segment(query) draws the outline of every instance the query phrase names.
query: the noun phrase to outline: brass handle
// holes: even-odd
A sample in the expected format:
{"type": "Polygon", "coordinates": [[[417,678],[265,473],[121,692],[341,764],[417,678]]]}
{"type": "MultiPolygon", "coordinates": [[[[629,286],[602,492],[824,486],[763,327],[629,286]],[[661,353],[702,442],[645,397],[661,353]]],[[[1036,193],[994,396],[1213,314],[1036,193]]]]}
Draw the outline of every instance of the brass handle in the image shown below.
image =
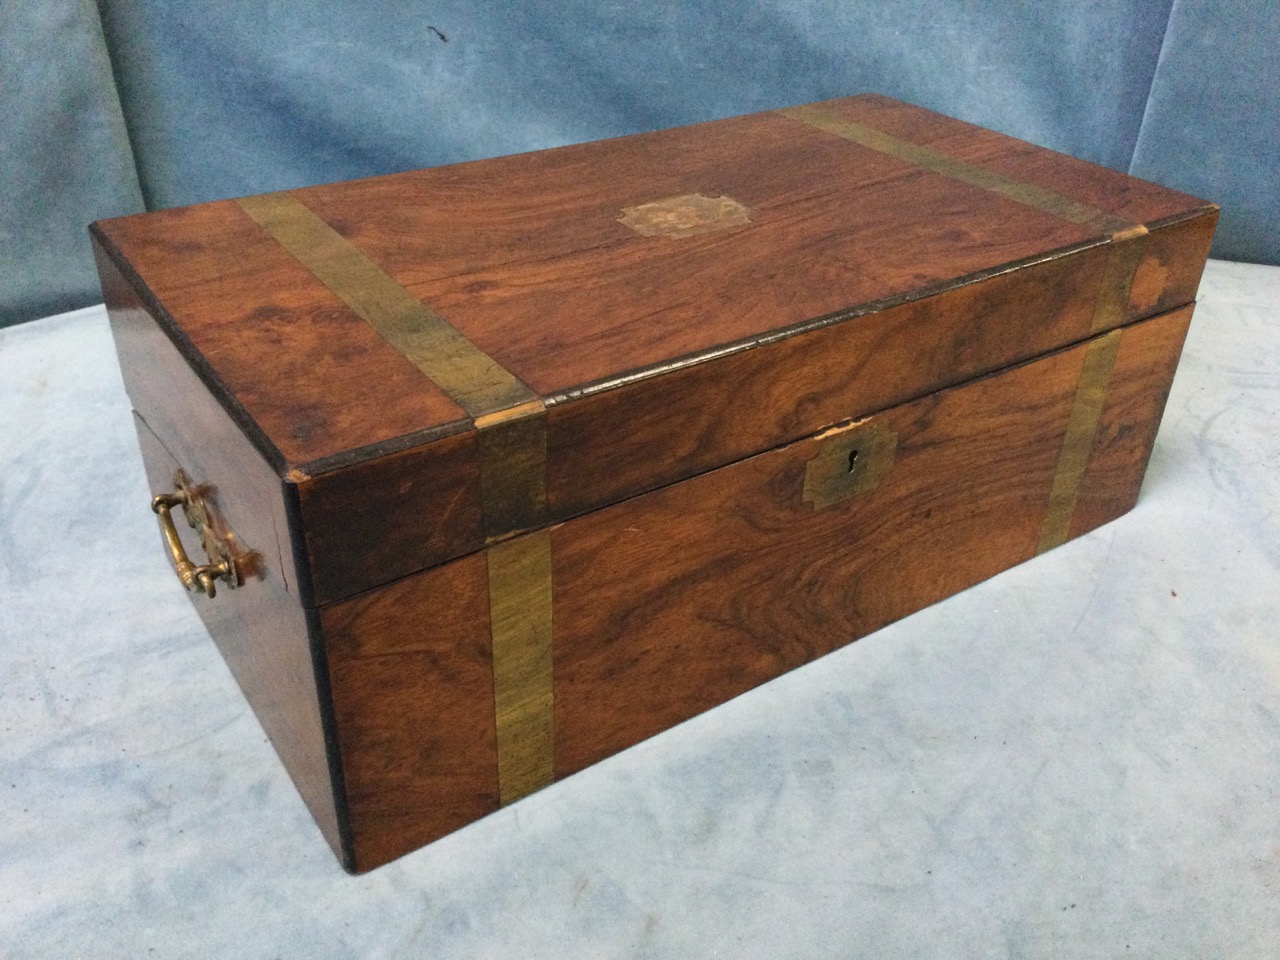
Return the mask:
{"type": "Polygon", "coordinates": [[[187,590],[202,592],[211,598],[216,596],[216,581],[221,580],[232,588],[240,585],[241,581],[235,562],[227,545],[216,538],[209,526],[207,510],[198,493],[192,488],[184,475],[179,471],[176,492],[154,496],[150,507],[158,516],[162,532],[179,578],[187,590]],[[178,535],[172,512],[178,506],[182,507],[189,524],[197,530],[210,560],[207,564],[197,565],[189,559],[178,535]]]}

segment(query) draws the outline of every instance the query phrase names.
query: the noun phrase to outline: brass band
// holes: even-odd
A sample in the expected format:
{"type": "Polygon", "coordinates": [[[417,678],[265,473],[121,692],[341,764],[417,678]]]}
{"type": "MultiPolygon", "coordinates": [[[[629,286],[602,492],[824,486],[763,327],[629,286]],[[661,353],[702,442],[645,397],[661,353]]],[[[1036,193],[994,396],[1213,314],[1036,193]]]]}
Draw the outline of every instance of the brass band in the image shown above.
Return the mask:
{"type": "Polygon", "coordinates": [[[1091,455],[1123,331],[1117,329],[1104,334],[1091,341],[1086,349],[1081,375],[1078,383],[1051,488],[1049,505],[1041,527],[1037,553],[1044,552],[1067,541],[1081,482],[1091,455]]]}
{"type": "Polygon", "coordinates": [[[779,112],[802,123],[927,170],[989,191],[1088,228],[1111,234],[1120,233],[1134,228],[1134,223],[1049,190],[937,152],[926,147],[903,140],[866,125],[842,117],[818,104],[784,109],[779,112]]]}
{"type": "Polygon", "coordinates": [[[476,417],[537,399],[537,395],[440,316],[420,301],[299,200],[287,192],[240,198],[239,205],[315,276],[470,415],[476,417]]]}
{"type": "Polygon", "coordinates": [[[506,805],[552,782],[554,778],[553,715],[551,552],[549,531],[542,530],[491,546],[487,552],[500,803],[506,805]]]}
{"type": "Polygon", "coordinates": [[[546,530],[510,540],[515,534],[542,526],[546,518],[546,415],[542,398],[432,310],[292,194],[278,193],[242,198],[238,205],[331,291],[438,386],[473,419],[477,437],[482,515],[488,554],[492,649],[500,797],[507,804],[553,780],[550,537],[546,530]]]}
{"type": "Polygon", "coordinates": [[[1095,306],[1091,332],[1098,333],[1121,325],[1128,317],[1131,288],[1138,265],[1146,249],[1146,245],[1141,239],[1149,234],[1146,226],[1136,226],[1130,229],[1113,234],[1109,259],[1102,278],[1095,306]]]}

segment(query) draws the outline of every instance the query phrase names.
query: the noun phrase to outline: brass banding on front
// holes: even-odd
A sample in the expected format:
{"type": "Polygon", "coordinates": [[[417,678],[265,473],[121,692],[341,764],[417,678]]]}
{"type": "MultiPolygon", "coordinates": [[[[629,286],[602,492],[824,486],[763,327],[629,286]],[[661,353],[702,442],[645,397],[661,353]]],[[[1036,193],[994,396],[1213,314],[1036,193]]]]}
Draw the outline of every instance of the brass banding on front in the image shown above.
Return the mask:
{"type": "Polygon", "coordinates": [[[506,805],[550,783],[554,780],[551,558],[550,532],[543,530],[492,546],[487,552],[500,803],[506,805]]]}
{"type": "Polygon", "coordinates": [[[1086,348],[1082,370],[1071,408],[1050,492],[1049,502],[1040,532],[1037,553],[1041,553],[1063,543],[1068,539],[1081,482],[1087,467],[1099,427],[1111,376],[1117,357],[1123,332],[1117,329],[1097,337],[1086,348]]]}

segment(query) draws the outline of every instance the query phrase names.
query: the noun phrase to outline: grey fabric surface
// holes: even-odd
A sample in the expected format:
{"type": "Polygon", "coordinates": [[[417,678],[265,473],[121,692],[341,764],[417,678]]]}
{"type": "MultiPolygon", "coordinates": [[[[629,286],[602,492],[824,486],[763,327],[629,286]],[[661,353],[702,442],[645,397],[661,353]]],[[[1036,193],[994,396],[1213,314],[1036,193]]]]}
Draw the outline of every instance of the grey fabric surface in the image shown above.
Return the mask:
{"type": "Polygon", "coordinates": [[[1275,264],[1280,262],[1280,52],[1280,4],[1272,0],[1240,0],[1226,4],[1207,0],[1179,0],[1174,8],[1130,172],[1219,202],[1223,209],[1213,255],[1221,258],[1275,264]]]}
{"type": "Polygon", "coordinates": [[[767,0],[749,5],[516,0],[499,5],[450,0],[424,5],[402,0],[201,4],[180,0],[2,0],[0,9],[0,325],[99,299],[84,228],[93,219],[148,207],[162,207],[578,142],[871,90],[908,100],[1066,152],[1189,190],[1225,206],[1216,255],[1271,262],[1280,260],[1275,233],[1280,19],[1274,0],[1064,0],[999,4],[962,0],[932,4],[767,0]]]}
{"type": "Polygon", "coordinates": [[[90,220],[142,210],[132,157],[94,4],[89,0],[0,1],[0,327],[100,300],[85,226],[90,220]]]}
{"type": "Polygon", "coordinates": [[[1280,268],[1211,262],[1139,501],[1127,516],[818,660],[362,877],[344,876],[197,616],[163,550],[103,310],[95,309],[0,332],[0,528],[0,911],[0,955],[7,960],[295,960],[754,960],[1024,960],[1274,960],[1280,940],[1280,644],[1280,432],[1280,268]]]}

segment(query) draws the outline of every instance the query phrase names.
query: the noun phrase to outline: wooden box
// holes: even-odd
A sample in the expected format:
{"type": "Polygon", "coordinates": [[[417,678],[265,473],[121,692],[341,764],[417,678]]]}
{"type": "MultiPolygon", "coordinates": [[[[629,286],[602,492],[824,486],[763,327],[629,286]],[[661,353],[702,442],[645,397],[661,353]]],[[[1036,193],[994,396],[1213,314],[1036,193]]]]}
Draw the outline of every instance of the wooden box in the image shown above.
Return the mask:
{"type": "Polygon", "coordinates": [[[348,870],[368,870],[795,667],[1120,515],[1134,504],[1192,309],[1218,212],[1206,202],[879,96],[861,96],[604,142],[114,219],[90,228],[161,528],[197,607],[323,832],[348,870]]]}

